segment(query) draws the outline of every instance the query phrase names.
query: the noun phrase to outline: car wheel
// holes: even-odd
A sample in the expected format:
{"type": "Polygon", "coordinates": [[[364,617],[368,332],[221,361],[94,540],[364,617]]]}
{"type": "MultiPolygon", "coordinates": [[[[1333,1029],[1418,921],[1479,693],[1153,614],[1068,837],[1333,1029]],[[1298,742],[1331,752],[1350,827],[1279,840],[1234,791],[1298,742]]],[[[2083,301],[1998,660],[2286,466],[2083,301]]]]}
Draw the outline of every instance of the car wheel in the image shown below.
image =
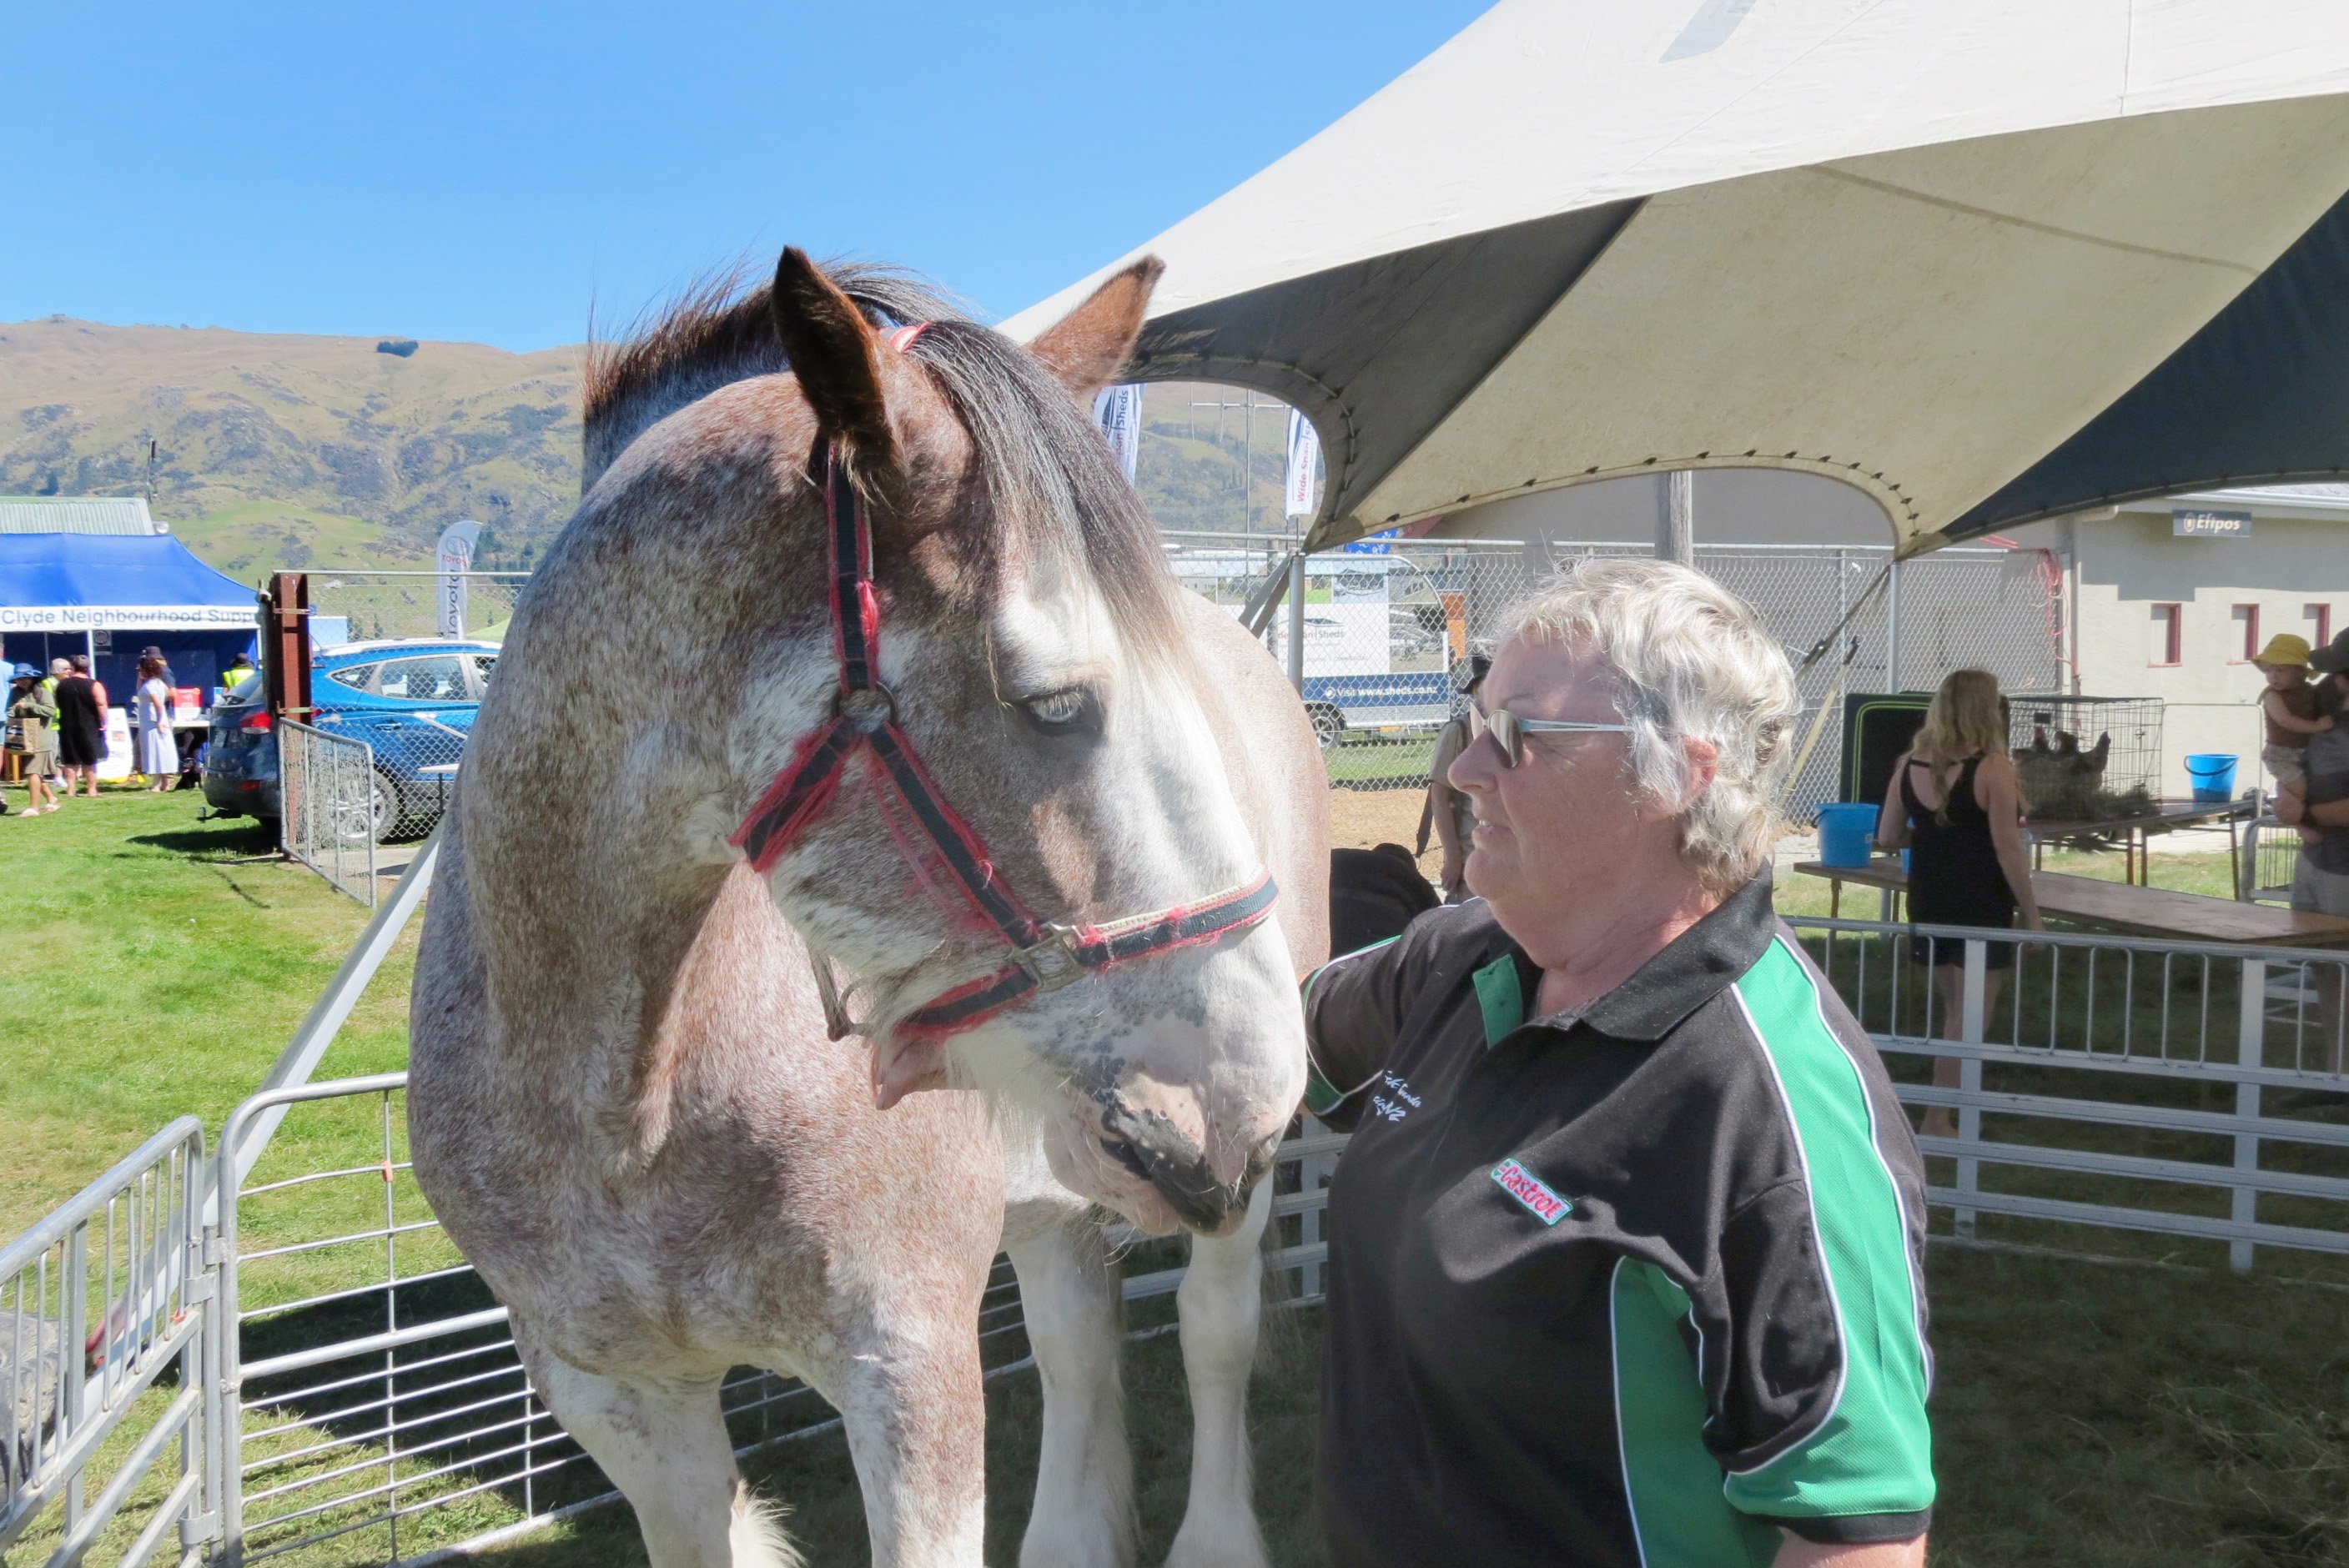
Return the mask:
{"type": "Polygon", "coordinates": [[[1345,723],[1341,714],[1334,707],[1317,704],[1307,710],[1320,747],[1326,750],[1340,744],[1344,735],[1345,723]]]}
{"type": "Polygon", "coordinates": [[[369,840],[380,844],[395,834],[404,812],[397,786],[381,773],[370,772],[363,778],[338,781],[331,805],[331,830],[339,841],[353,843],[369,840]]]}

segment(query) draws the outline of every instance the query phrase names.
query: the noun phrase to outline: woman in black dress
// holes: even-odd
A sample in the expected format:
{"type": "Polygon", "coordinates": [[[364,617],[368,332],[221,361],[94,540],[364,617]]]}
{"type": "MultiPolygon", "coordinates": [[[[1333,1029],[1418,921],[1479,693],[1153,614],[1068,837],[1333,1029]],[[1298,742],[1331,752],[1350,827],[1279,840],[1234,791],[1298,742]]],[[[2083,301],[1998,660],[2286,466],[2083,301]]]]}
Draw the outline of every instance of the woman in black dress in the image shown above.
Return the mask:
{"type": "MultiPolygon", "coordinates": [[[[2044,929],[2019,827],[2023,810],[2018,774],[2008,752],[2007,723],[1996,677],[1984,670],[1952,672],[1940,686],[1910,749],[1897,762],[1878,822],[1879,847],[1910,849],[1908,903],[1910,923],[2012,928],[2019,909],[2028,929],[2044,929]]],[[[1942,1039],[1961,1037],[1964,943],[1911,934],[1911,956],[1933,968],[1942,1039]]],[[[2015,951],[2011,943],[1987,944],[1983,1013],[1991,1016],[2015,951]]],[[[1932,1108],[1921,1125],[1926,1136],[1956,1136],[1955,1118],[1946,1108],[1932,1108]]],[[[1935,1062],[1934,1081],[1939,1087],[1959,1088],[1961,1063],[1954,1057],[1935,1062]]]]}
{"type": "Polygon", "coordinates": [[[97,793],[97,768],[108,753],[103,732],[105,700],[103,690],[90,676],[86,655],[71,662],[57,661],[67,667],[57,682],[54,699],[58,709],[57,738],[64,792],[70,796],[77,777],[86,779],[85,791],[93,798],[97,793]]]}

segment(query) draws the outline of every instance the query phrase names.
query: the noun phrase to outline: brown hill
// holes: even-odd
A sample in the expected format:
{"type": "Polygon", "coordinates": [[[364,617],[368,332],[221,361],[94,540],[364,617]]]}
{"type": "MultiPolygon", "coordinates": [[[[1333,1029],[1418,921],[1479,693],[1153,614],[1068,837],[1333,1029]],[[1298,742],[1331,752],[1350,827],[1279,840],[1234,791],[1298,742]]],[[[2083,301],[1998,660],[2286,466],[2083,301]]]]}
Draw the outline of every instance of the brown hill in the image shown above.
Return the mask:
{"type": "Polygon", "coordinates": [[[149,441],[155,442],[154,507],[200,554],[234,575],[252,577],[274,566],[377,564],[425,559],[444,523],[468,514],[486,524],[482,564],[519,564],[554,533],[578,500],[577,348],[518,355],[476,344],[423,343],[406,355],[378,351],[378,340],[147,326],[110,326],[57,317],[0,326],[0,493],[138,494],[149,481],[149,441]]]}
{"type": "MultiPolygon", "coordinates": [[[[247,334],[218,329],[105,325],[60,317],[0,325],[0,494],[140,494],[149,481],[149,442],[154,442],[154,509],[201,557],[248,582],[278,568],[424,564],[441,527],[468,515],[485,524],[478,562],[484,569],[528,567],[577,505],[579,471],[578,346],[519,355],[476,344],[388,340],[386,353],[376,339],[247,334]]],[[[1149,389],[1139,484],[1153,514],[1172,529],[1278,529],[1285,411],[1226,389],[1171,382],[1149,389]]]]}

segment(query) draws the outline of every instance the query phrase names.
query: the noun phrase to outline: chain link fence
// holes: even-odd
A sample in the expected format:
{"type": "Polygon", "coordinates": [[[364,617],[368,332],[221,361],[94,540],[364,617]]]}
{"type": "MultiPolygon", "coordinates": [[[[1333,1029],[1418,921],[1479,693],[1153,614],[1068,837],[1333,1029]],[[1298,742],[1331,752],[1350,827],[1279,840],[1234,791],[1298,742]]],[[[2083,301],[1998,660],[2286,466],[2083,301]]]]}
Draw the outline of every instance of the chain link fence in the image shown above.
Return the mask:
{"type": "Polygon", "coordinates": [[[335,887],[371,908],[377,901],[376,846],[398,815],[397,797],[377,769],[370,746],[290,720],[277,726],[281,791],[280,843],[285,852],[312,869],[335,887]]]}
{"type": "Polygon", "coordinates": [[[520,593],[530,573],[523,572],[473,572],[448,574],[420,570],[312,572],[309,581],[313,646],[324,651],[357,642],[455,638],[502,642],[520,593]]]}
{"type": "MultiPolygon", "coordinates": [[[[1291,624],[1302,620],[1302,696],[1321,736],[1332,784],[1363,789],[1423,785],[1438,729],[1457,707],[1455,674],[1469,654],[1490,651],[1514,606],[1550,576],[1584,558],[1651,556],[1645,543],[1478,541],[1449,542],[1380,542],[1377,553],[1346,551],[1307,558],[1302,606],[1280,605],[1264,632],[1268,647],[1286,663],[1291,624]]],[[[1840,624],[1835,645],[1800,675],[1804,734],[1822,706],[1837,707],[1844,692],[1931,688],[1951,669],[1988,668],[2011,693],[2060,690],[2061,582],[2044,551],[1951,548],[1903,564],[1878,589],[1892,563],[1889,546],[1699,546],[1695,564],[1755,608],[1797,665],[1840,624]]],[[[1169,532],[1168,557],[1179,580],[1238,615],[1261,600],[1294,542],[1278,538],[1169,532]]],[[[1787,796],[1790,818],[1806,822],[1816,805],[1837,798],[1840,732],[1832,715],[1787,796]]]]}
{"type": "MultiPolygon", "coordinates": [[[[1306,558],[1302,605],[1277,608],[1262,636],[1287,667],[1292,625],[1300,626],[1302,696],[1322,740],[1332,785],[1358,789],[1423,786],[1438,730],[1458,708],[1457,671],[1471,653],[1489,651],[1513,607],[1539,584],[1581,558],[1650,556],[1646,543],[1529,541],[1387,542],[1306,558]]],[[[1800,674],[1803,734],[1847,692],[1931,689],[1951,669],[1988,668],[2010,693],[2059,693],[2063,604],[2054,561],[2044,551],[1951,548],[1893,567],[1889,546],[1698,545],[1696,565],[1756,608],[1797,665],[1841,624],[1836,645],[1800,674]]],[[[450,605],[437,573],[348,571],[312,577],[314,641],[322,650],[352,643],[441,637],[443,625],[462,624],[469,640],[495,643],[502,634],[527,573],[465,573],[450,605]]],[[[461,748],[464,725],[425,715],[397,736],[367,734],[392,813],[385,836],[414,836],[439,820],[461,748]]],[[[1165,530],[1163,538],[1176,579],[1237,617],[1261,603],[1296,543],[1290,537],[1165,530]]],[[[1838,798],[1839,724],[1831,713],[1786,796],[1789,819],[1805,823],[1817,804],[1838,798]]],[[[452,670],[412,676],[457,702],[470,677],[452,670]]],[[[431,661],[421,654],[359,672],[380,681],[431,661]]]]}

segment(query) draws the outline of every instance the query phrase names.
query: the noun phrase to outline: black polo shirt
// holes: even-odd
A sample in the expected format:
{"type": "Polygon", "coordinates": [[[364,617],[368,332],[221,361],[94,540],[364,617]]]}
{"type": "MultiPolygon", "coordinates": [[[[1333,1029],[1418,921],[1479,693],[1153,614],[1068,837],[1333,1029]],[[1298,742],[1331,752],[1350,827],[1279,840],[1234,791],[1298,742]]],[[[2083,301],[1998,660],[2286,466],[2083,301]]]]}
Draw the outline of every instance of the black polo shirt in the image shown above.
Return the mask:
{"type": "Polygon", "coordinates": [[[1921,1161],[1877,1052],[1771,907],[1766,872],[1580,1014],[1526,1018],[1539,973],[1479,901],[1421,915],[1399,939],[1331,963],[1307,987],[1317,1110],[1356,1130],[1329,1196],[1330,1266],[1317,1504],[1334,1562],[1344,1568],[1468,1563],[1692,1568],[1771,1562],[1785,1527],[1814,1542],[1899,1542],[1925,1532],[1931,1504],[1921,1161]]]}

